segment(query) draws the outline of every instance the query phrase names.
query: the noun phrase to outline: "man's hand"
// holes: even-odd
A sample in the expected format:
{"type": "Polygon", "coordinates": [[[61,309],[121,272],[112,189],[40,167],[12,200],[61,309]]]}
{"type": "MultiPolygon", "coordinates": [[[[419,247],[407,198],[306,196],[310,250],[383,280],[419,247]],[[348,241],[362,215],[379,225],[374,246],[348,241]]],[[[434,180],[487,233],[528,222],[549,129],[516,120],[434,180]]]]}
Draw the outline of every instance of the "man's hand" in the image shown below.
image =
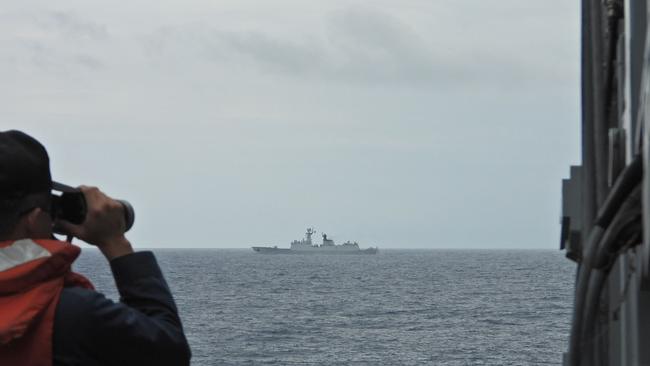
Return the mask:
{"type": "Polygon", "coordinates": [[[80,225],[75,225],[62,220],[56,222],[55,225],[59,226],[66,232],[88,243],[98,247],[109,261],[113,259],[133,252],[131,245],[124,235],[125,230],[124,209],[121,203],[107,196],[96,187],[80,186],[79,189],[84,193],[87,205],[87,214],[84,222],[80,225]]]}

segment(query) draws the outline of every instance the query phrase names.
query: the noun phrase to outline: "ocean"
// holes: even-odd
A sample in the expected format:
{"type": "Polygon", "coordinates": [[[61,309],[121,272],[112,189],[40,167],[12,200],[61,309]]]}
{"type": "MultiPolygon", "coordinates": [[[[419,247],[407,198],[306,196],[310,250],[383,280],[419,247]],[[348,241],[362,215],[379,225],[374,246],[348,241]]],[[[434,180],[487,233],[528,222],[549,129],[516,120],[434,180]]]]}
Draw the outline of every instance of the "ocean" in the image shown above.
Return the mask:
{"type": "MultiPolygon", "coordinates": [[[[193,355],[192,366],[221,365],[560,365],[567,346],[572,308],[572,293],[575,266],[558,251],[510,250],[383,250],[377,255],[344,256],[260,255],[250,250],[156,249],[155,253],[176,300],[193,355]]],[[[74,269],[88,276],[99,290],[116,301],[118,297],[108,265],[96,249],[84,249],[74,269]]]]}

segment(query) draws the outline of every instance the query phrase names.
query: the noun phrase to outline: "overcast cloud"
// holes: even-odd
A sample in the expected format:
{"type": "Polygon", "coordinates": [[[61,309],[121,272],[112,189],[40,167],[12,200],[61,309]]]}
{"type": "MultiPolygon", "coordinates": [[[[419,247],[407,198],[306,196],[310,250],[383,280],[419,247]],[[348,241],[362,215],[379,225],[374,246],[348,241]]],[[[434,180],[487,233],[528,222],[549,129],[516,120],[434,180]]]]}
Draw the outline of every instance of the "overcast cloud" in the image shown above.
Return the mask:
{"type": "Polygon", "coordinates": [[[339,240],[357,240],[362,244],[390,248],[557,248],[559,238],[560,184],[570,165],[579,163],[579,5],[559,0],[543,2],[501,1],[279,1],[133,1],[118,7],[111,3],[10,1],[0,10],[0,105],[4,113],[1,129],[19,128],[39,138],[49,148],[54,178],[70,184],[92,184],[135,205],[138,220],[130,238],[137,247],[245,247],[262,244],[283,246],[300,237],[308,225],[339,240]]]}

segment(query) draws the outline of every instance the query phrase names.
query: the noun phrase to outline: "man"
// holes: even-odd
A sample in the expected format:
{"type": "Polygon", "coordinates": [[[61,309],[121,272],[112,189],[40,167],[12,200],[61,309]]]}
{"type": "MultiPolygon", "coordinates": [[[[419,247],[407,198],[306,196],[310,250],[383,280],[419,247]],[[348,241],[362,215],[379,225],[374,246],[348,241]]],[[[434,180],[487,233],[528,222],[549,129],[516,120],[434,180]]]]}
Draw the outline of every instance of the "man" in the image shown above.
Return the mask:
{"type": "Polygon", "coordinates": [[[0,132],[0,365],[42,366],[47,365],[189,365],[190,350],[170,291],[151,252],[134,252],[131,245],[124,235],[125,224],[123,206],[94,187],[80,186],[88,206],[84,223],[77,225],[53,217],[51,197],[52,182],[47,151],[38,141],[19,131],[0,132]],[[115,303],[92,289],[91,282],[69,269],[81,250],[70,243],[54,240],[53,228],[98,247],[109,262],[122,301],[115,303]]]}

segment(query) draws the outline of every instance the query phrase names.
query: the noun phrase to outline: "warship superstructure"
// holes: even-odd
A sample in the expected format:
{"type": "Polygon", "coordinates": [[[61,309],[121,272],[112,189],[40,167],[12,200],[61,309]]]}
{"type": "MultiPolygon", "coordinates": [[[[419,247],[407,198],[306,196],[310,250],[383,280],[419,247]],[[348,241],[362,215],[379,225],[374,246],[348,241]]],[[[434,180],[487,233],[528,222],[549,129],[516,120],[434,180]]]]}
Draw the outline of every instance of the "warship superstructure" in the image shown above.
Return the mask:
{"type": "Polygon", "coordinates": [[[327,237],[327,234],[323,233],[322,236],[323,240],[321,244],[314,244],[311,237],[317,232],[312,228],[308,228],[304,238],[300,240],[295,240],[290,243],[290,248],[278,248],[277,246],[269,247],[262,247],[256,246],[251,248],[256,252],[263,254],[377,254],[378,248],[374,248],[360,249],[358,243],[348,241],[342,244],[338,245],[332,240],[327,237]]]}
{"type": "Polygon", "coordinates": [[[569,178],[564,180],[562,187],[563,196],[561,246],[567,257],[576,263],[573,312],[570,339],[562,364],[574,366],[614,365],[619,366],[650,365],[650,277],[650,181],[649,170],[650,126],[646,126],[646,118],[650,118],[650,51],[648,0],[582,0],[581,95],[582,119],[582,163],[571,167],[569,178]]]}

